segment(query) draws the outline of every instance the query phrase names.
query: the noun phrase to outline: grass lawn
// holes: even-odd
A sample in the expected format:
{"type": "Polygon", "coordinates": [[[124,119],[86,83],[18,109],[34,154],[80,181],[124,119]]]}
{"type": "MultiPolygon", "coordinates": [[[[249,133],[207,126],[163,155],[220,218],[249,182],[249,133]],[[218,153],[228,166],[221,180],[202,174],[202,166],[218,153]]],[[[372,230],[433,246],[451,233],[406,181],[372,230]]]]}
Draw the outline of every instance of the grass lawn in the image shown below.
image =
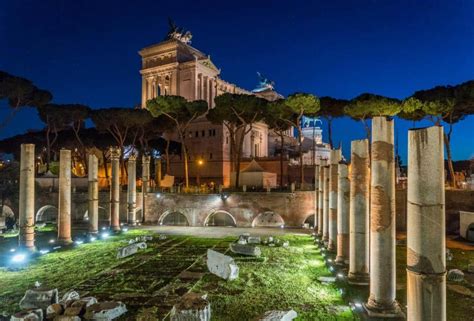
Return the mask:
{"type": "MultiPolygon", "coordinates": [[[[288,235],[278,238],[290,241],[290,248],[262,246],[262,258],[257,259],[233,255],[240,269],[239,279],[227,282],[207,272],[205,256],[208,247],[231,255],[228,246],[236,238],[203,238],[184,236],[172,236],[160,241],[155,233],[154,239],[148,243],[148,248],[126,259],[116,260],[116,249],[125,245],[126,241],[139,235],[152,234],[144,231],[134,230],[105,240],[81,245],[69,250],[53,252],[38,258],[25,269],[14,271],[4,268],[0,268],[0,311],[11,313],[18,310],[18,303],[25,291],[37,281],[59,290],[61,294],[70,289],[76,289],[82,296],[90,295],[102,300],[122,300],[130,311],[122,320],[158,320],[166,317],[174,303],[188,290],[207,292],[212,308],[213,320],[249,320],[268,310],[292,308],[298,312],[298,320],[352,320],[356,319],[348,309],[343,310],[344,302],[336,285],[323,285],[317,281],[318,276],[330,275],[322,260],[319,251],[314,245],[310,236],[288,235]],[[177,276],[184,270],[204,273],[203,277],[193,280],[184,280],[177,276]]],[[[0,253],[7,253],[11,245],[4,240],[0,245],[0,253]]]]}

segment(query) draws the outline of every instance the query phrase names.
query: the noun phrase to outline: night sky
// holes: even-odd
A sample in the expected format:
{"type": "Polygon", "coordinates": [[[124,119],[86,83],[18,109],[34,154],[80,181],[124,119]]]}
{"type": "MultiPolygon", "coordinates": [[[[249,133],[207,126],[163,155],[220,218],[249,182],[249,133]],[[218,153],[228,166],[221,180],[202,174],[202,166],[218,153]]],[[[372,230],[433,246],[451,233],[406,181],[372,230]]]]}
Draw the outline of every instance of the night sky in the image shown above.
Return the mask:
{"type": "MultiPolygon", "coordinates": [[[[167,17],[173,18],[178,25],[193,33],[193,46],[210,55],[213,61],[222,71],[222,78],[248,90],[257,85],[256,70],[275,81],[277,90],[285,96],[297,91],[349,99],[363,92],[369,92],[400,98],[408,96],[416,90],[430,88],[436,85],[457,84],[474,78],[474,1],[388,1],[311,1],[228,1],[83,1],[45,0],[39,1],[0,1],[0,69],[33,80],[38,86],[53,92],[55,103],[84,103],[93,107],[136,106],[140,101],[141,89],[139,49],[162,40],[168,30],[167,17]]],[[[455,160],[474,157],[474,115],[455,126],[453,137],[453,156],[455,160]]],[[[350,140],[363,138],[362,124],[347,119],[335,121],[335,142],[342,141],[345,155],[349,155],[350,140]]],[[[0,138],[23,132],[27,129],[43,127],[34,109],[20,112],[9,128],[0,133],[0,138]]],[[[397,120],[396,127],[400,155],[406,160],[407,130],[413,124],[397,120]]],[[[0,108],[1,118],[8,112],[6,104],[2,101],[0,108]]]]}

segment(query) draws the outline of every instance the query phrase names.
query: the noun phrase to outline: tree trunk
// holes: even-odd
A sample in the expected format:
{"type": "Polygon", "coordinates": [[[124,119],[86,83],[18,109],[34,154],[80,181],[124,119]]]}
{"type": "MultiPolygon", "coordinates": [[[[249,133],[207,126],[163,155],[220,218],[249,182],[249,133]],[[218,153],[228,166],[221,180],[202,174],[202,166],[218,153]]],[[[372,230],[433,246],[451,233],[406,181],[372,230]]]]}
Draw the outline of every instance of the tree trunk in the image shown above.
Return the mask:
{"type": "Polygon", "coordinates": [[[444,140],[446,151],[447,160],[448,164],[448,168],[450,175],[451,178],[450,183],[451,187],[456,188],[456,179],[453,166],[452,159],[451,149],[450,142],[450,133],[449,135],[445,133],[444,134],[444,140]]]}
{"type": "Polygon", "coordinates": [[[239,140],[238,148],[236,156],[236,164],[235,175],[236,179],[235,184],[235,188],[237,189],[239,188],[240,172],[240,166],[242,154],[242,151],[244,140],[246,133],[245,126],[242,133],[242,134],[239,140]]]}
{"type": "Polygon", "coordinates": [[[106,177],[108,183],[109,174],[108,176],[108,173],[107,160],[106,153],[103,149],[102,151],[103,161],[103,165],[105,173],[105,177],[106,177]]]}
{"type": "Polygon", "coordinates": [[[168,138],[166,141],[165,155],[166,161],[166,174],[169,175],[170,175],[170,164],[169,151],[170,141],[168,138]]]}
{"type": "Polygon", "coordinates": [[[51,150],[50,139],[49,134],[50,136],[50,130],[49,126],[47,126],[46,135],[47,149],[46,154],[47,152],[46,159],[46,172],[48,172],[50,168],[51,154],[51,150]]]}
{"type": "Polygon", "coordinates": [[[185,187],[188,188],[189,188],[189,183],[188,164],[188,160],[187,147],[186,149],[184,134],[179,130],[180,139],[181,143],[182,153],[184,160],[184,169],[185,183],[185,187]]]}

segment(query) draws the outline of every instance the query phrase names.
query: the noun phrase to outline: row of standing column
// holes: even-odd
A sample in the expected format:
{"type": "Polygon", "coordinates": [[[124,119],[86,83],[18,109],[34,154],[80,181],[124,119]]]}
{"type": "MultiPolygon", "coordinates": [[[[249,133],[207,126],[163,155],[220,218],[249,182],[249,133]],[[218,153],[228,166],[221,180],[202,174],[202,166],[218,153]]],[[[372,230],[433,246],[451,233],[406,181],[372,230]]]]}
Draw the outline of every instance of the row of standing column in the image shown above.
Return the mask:
{"type": "MultiPolygon", "coordinates": [[[[396,238],[394,128],[393,120],[382,117],[375,117],[372,122],[372,142],[370,150],[368,139],[353,141],[351,145],[351,162],[350,173],[346,164],[340,161],[340,150],[331,150],[328,167],[327,160],[321,159],[315,173],[317,186],[315,190],[316,205],[315,218],[316,229],[330,252],[336,252],[336,263],[342,265],[348,264],[348,283],[362,285],[370,285],[370,294],[365,307],[369,316],[380,317],[402,316],[400,307],[396,300],[396,238]]],[[[429,128],[410,130],[408,138],[407,273],[407,284],[408,320],[446,320],[446,307],[445,222],[443,134],[443,127],[436,126],[429,128]]]]}
{"type": "MultiPolygon", "coordinates": [[[[29,250],[35,250],[35,216],[35,144],[21,144],[19,195],[19,225],[20,229],[19,246],[29,250]]],[[[63,149],[60,153],[58,203],[58,217],[57,221],[58,241],[62,244],[72,244],[71,225],[71,151],[63,149]]],[[[98,233],[99,227],[99,193],[98,170],[98,158],[90,153],[88,157],[88,205],[89,233],[94,234],[98,233]]],[[[110,148],[111,162],[110,213],[109,215],[110,227],[113,231],[120,231],[120,218],[119,214],[120,196],[120,183],[119,178],[120,164],[120,150],[116,148],[110,148]]],[[[131,155],[128,161],[127,219],[128,225],[136,225],[136,215],[136,155],[131,155]]],[[[142,161],[143,168],[142,179],[142,218],[145,214],[145,201],[148,193],[150,156],[143,156],[142,161]]]]}

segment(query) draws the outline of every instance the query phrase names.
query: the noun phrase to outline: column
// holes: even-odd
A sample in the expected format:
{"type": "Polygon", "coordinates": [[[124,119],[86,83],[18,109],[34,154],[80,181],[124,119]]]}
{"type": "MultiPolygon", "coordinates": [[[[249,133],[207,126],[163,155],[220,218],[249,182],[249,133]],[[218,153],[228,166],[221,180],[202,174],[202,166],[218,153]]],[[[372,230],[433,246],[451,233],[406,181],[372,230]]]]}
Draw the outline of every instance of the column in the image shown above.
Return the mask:
{"type": "Polygon", "coordinates": [[[142,195],[142,222],[145,223],[146,213],[146,199],[148,191],[149,180],[150,174],[150,156],[144,156],[146,155],[142,156],[142,191],[141,189],[142,195]]]}
{"type": "Polygon", "coordinates": [[[369,285],[369,192],[370,188],[369,149],[369,143],[367,139],[357,140],[351,142],[351,161],[350,184],[350,235],[349,250],[350,254],[349,265],[348,282],[352,284],[369,285]]]}
{"type": "Polygon", "coordinates": [[[88,156],[88,207],[89,229],[89,233],[93,234],[97,234],[99,226],[98,221],[98,160],[96,156],[90,153],[88,156]]]}
{"type": "Polygon", "coordinates": [[[341,149],[334,149],[330,151],[329,184],[329,198],[328,235],[329,235],[328,248],[329,251],[335,252],[337,248],[337,209],[338,175],[338,165],[341,159],[341,149]]]}
{"type": "Polygon", "coordinates": [[[72,243],[71,234],[71,150],[60,149],[60,153],[59,176],[59,190],[58,213],[58,240],[60,243],[67,244],[72,243]]]}
{"type": "Polygon", "coordinates": [[[120,231],[120,216],[119,212],[120,200],[120,182],[119,178],[120,172],[120,156],[121,152],[120,148],[116,147],[110,148],[111,168],[111,177],[110,202],[110,218],[111,222],[110,226],[113,231],[120,231]]]}
{"type": "Polygon", "coordinates": [[[127,216],[129,225],[136,225],[136,154],[131,154],[128,159],[128,179],[127,198],[128,202],[127,206],[128,212],[127,216]]]}
{"type": "Polygon", "coordinates": [[[348,165],[342,162],[340,162],[338,166],[338,181],[337,204],[337,254],[335,262],[340,265],[344,265],[348,264],[349,256],[349,214],[350,192],[350,186],[348,174],[348,165]]]}
{"type": "Polygon", "coordinates": [[[146,79],[143,75],[142,77],[142,90],[141,103],[141,107],[144,108],[146,107],[147,95],[147,84],[146,79]]]}
{"type": "Polygon", "coordinates": [[[324,205],[324,181],[325,183],[324,169],[326,165],[326,160],[321,158],[320,162],[319,171],[319,177],[318,182],[319,186],[318,195],[318,233],[321,237],[323,234],[323,219],[324,215],[323,211],[324,205]]]}
{"type": "Polygon", "coordinates": [[[329,168],[327,160],[323,170],[324,172],[323,177],[324,175],[323,192],[323,240],[326,245],[329,240],[329,230],[328,226],[329,214],[329,168]]]}
{"type": "Polygon", "coordinates": [[[318,230],[319,216],[318,206],[319,188],[319,161],[318,164],[315,164],[314,171],[314,209],[315,213],[314,216],[314,230],[316,231],[318,230]]]}
{"type": "Polygon", "coordinates": [[[19,247],[31,250],[35,249],[35,189],[35,144],[21,144],[20,174],[19,189],[19,225],[20,229],[19,234],[19,247]]]}
{"type": "Polygon", "coordinates": [[[407,320],[421,320],[442,321],[446,320],[446,278],[445,245],[445,208],[443,127],[439,126],[410,130],[408,140],[408,163],[407,240],[407,320]]]}
{"type": "Polygon", "coordinates": [[[155,174],[156,185],[159,189],[161,187],[162,173],[162,163],[161,158],[157,158],[156,160],[155,158],[155,169],[156,173],[155,174]]]}
{"type": "Polygon", "coordinates": [[[372,121],[372,143],[370,215],[370,295],[366,306],[369,316],[395,316],[400,315],[400,308],[395,300],[396,294],[396,288],[395,217],[395,177],[394,154],[394,121],[385,117],[374,117],[372,121]]]}

